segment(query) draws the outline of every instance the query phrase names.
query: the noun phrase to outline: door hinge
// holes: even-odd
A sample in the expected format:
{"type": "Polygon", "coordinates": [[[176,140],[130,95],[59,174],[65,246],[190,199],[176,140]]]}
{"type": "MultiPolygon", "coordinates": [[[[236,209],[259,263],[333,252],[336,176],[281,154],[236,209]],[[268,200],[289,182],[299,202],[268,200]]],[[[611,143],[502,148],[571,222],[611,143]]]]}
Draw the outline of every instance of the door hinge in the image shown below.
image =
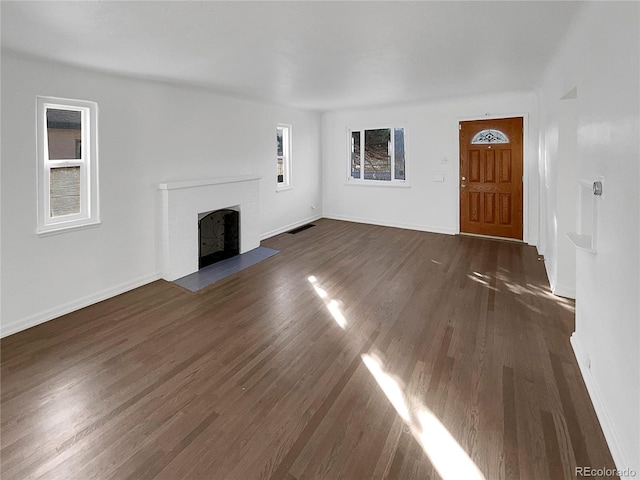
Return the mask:
{"type": "Polygon", "coordinates": [[[463,129],[462,128],[462,126],[459,122],[459,130],[463,129]]]}

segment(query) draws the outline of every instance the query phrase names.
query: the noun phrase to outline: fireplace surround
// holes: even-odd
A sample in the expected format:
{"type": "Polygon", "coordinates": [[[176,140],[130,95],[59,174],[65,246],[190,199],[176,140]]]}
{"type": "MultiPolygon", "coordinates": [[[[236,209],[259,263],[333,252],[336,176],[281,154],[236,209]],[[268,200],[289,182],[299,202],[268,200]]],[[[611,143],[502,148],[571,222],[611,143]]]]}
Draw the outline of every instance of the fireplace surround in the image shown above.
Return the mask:
{"type": "Polygon", "coordinates": [[[199,241],[198,224],[202,215],[215,210],[229,209],[239,211],[239,253],[244,253],[259,246],[259,185],[260,177],[255,175],[246,175],[234,177],[163,183],[158,186],[160,193],[160,218],[161,242],[160,255],[161,275],[164,280],[172,281],[197,271],[199,267],[199,241]]]}

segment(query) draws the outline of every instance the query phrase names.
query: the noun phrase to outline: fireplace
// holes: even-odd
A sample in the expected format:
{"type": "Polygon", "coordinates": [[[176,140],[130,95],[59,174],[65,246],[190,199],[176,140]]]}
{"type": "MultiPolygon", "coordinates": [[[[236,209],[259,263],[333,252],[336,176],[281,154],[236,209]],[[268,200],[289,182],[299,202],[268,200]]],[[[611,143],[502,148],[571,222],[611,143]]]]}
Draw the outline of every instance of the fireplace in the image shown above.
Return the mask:
{"type": "Polygon", "coordinates": [[[199,215],[198,230],[199,228],[199,269],[225,259],[239,254],[239,211],[232,209],[222,209],[199,215]]]}
{"type": "MultiPolygon", "coordinates": [[[[259,189],[260,177],[253,174],[233,177],[174,182],[160,184],[158,188],[160,193],[159,215],[160,255],[158,259],[162,279],[172,281],[198,271],[200,263],[201,243],[199,236],[200,221],[210,213],[220,210],[231,210],[237,212],[237,253],[242,254],[260,246],[259,189]]],[[[225,232],[224,236],[229,242],[231,237],[225,232]]]]}

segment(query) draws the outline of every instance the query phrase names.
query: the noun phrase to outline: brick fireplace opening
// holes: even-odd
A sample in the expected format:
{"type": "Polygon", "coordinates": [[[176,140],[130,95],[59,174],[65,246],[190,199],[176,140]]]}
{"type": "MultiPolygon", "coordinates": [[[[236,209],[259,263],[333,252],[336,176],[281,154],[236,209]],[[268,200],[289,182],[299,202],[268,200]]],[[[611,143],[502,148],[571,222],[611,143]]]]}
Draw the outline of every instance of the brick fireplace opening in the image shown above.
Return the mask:
{"type": "Polygon", "coordinates": [[[198,223],[199,235],[199,269],[239,254],[239,211],[232,209],[222,209],[206,213],[200,214],[198,223]]]}

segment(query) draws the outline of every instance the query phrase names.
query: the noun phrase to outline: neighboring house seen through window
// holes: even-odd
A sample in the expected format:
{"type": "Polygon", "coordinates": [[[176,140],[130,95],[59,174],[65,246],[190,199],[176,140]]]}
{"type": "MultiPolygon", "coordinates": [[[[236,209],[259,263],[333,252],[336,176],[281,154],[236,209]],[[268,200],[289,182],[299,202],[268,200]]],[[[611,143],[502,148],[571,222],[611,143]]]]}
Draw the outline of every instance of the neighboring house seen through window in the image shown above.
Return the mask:
{"type": "Polygon", "coordinates": [[[403,183],[406,179],[405,170],[405,130],[401,126],[391,128],[350,130],[350,140],[349,175],[348,179],[352,181],[403,183]]]}
{"type": "Polygon", "coordinates": [[[38,233],[46,233],[91,225],[99,224],[98,195],[97,111],[97,104],[93,102],[46,97],[37,97],[38,195],[38,233]]]}

